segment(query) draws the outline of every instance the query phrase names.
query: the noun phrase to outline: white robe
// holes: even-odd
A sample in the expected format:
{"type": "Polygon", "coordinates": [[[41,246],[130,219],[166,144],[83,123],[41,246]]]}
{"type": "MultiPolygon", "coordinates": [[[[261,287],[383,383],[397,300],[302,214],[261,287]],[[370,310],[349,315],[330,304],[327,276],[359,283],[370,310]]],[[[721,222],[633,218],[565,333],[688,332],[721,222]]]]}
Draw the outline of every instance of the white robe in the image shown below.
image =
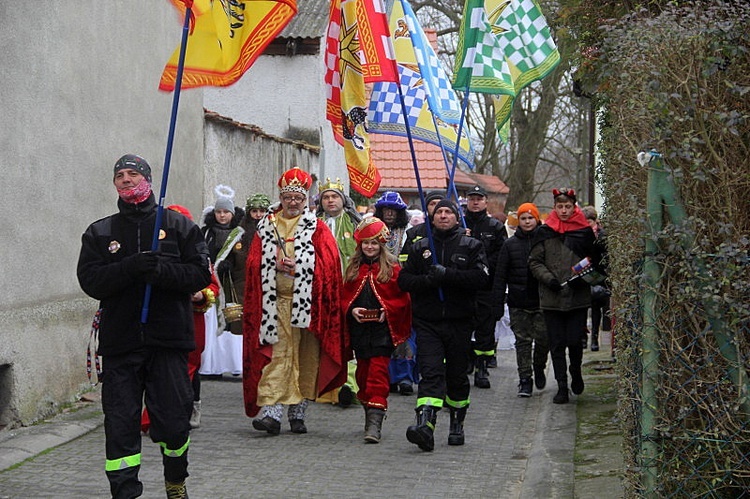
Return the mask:
{"type": "Polygon", "coordinates": [[[242,373],[242,360],[243,336],[219,330],[216,304],[205,313],[205,348],[202,354],[202,361],[199,373],[203,375],[218,375],[229,373],[236,375],[242,373]],[[222,333],[217,336],[217,332],[222,333]]]}

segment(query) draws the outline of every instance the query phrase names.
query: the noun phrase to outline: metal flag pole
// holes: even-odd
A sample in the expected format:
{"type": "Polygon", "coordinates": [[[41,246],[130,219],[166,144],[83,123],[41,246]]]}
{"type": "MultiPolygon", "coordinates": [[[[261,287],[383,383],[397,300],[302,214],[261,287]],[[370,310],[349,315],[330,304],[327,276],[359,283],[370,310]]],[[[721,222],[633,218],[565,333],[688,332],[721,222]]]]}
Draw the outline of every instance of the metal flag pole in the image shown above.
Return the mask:
{"type": "MultiPolygon", "coordinates": [[[[151,247],[151,251],[155,252],[158,250],[159,236],[163,215],[171,158],[182,80],[190,23],[192,1],[186,3],[186,9],[183,27],[181,44],[174,91],[171,115],[160,192],[151,247]]],[[[148,320],[149,306],[152,290],[152,284],[147,284],[145,289],[143,305],[141,313],[141,323],[146,324],[148,320]]]]}
{"type": "MultiPolygon", "coordinates": [[[[396,74],[399,75],[399,80],[396,84],[397,87],[409,145],[421,205],[423,212],[427,215],[427,208],[415,151],[406,108],[405,101],[401,87],[400,78],[400,74],[397,70],[396,74]]],[[[433,264],[437,264],[437,256],[435,248],[430,216],[425,216],[425,225],[430,251],[432,255],[433,264]]],[[[441,303],[444,299],[442,286],[438,290],[441,303]]]]}

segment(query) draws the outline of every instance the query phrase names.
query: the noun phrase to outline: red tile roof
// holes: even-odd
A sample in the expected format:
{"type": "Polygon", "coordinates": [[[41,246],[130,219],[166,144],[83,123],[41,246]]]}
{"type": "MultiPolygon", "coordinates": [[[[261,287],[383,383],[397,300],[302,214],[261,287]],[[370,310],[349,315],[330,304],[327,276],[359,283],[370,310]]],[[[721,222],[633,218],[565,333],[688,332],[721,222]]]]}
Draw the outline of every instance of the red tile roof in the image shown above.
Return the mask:
{"type": "MultiPolygon", "coordinates": [[[[416,192],[417,186],[413,164],[408,144],[408,140],[404,137],[385,134],[369,133],[372,158],[382,177],[380,191],[393,190],[401,192],[416,192]]],[[[438,146],[419,140],[413,140],[423,190],[445,189],[448,183],[448,175],[442,154],[438,146]]],[[[458,189],[469,187],[478,184],[482,185],[488,193],[505,194],[509,192],[507,185],[495,176],[475,173],[469,173],[457,168],[454,181],[458,189]]]]}

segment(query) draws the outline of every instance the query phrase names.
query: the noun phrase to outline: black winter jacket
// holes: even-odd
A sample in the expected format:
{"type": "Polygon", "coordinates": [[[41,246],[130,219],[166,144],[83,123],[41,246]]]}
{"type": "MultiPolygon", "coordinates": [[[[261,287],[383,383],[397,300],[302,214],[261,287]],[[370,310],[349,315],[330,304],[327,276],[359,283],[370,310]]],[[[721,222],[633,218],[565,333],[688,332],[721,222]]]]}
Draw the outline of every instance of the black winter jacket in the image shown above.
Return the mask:
{"type": "Polygon", "coordinates": [[[411,293],[413,316],[428,321],[438,321],[445,319],[473,318],[475,313],[476,290],[486,287],[489,281],[489,272],[484,248],[480,242],[462,234],[465,229],[458,227],[445,231],[435,230],[433,238],[437,263],[446,267],[445,276],[439,284],[428,276],[433,261],[428,238],[420,239],[413,244],[398,279],[399,288],[411,293]],[[439,289],[442,289],[443,301],[440,300],[439,289]]]}
{"type": "Polygon", "coordinates": [[[240,225],[245,216],[245,211],[239,207],[235,207],[235,212],[228,225],[224,227],[220,226],[216,220],[214,210],[209,211],[204,217],[203,221],[204,225],[201,229],[209,250],[209,255],[212,262],[215,262],[217,255],[225,243],[227,236],[231,230],[240,225]]]}
{"type": "Polygon", "coordinates": [[[467,227],[470,231],[471,237],[479,240],[483,243],[490,269],[490,274],[491,280],[494,276],[495,266],[502,246],[507,237],[507,232],[504,226],[499,220],[488,215],[485,209],[479,212],[467,212],[464,217],[467,227]]]}
{"type": "Polygon", "coordinates": [[[398,258],[400,263],[402,266],[407,259],[413,245],[419,240],[427,237],[427,226],[425,222],[411,227],[406,232],[406,238],[398,258]]]}
{"type": "Polygon", "coordinates": [[[493,286],[493,306],[502,307],[506,299],[506,285],[507,287],[507,301],[508,307],[530,310],[539,309],[538,283],[532,275],[529,268],[528,261],[534,237],[539,227],[525,233],[521,228],[517,229],[514,236],[506,240],[501,249],[498,258],[493,286]]]}
{"type": "Polygon", "coordinates": [[[207,248],[198,226],[182,215],[171,210],[164,210],[158,250],[160,256],[153,283],[147,324],[141,324],[141,312],[146,284],[142,277],[132,275],[126,258],[139,252],[150,250],[157,209],[153,193],[145,202],[136,205],[117,200],[120,212],[92,223],[82,236],[82,245],[77,268],[78,279],[83,292],[100,301],[101,315],[98,352],[103,356],[124,354],[146,347],[166,348],[189,351],[195,349],[193,314],[191,295],[211,283],[207,248]]]}

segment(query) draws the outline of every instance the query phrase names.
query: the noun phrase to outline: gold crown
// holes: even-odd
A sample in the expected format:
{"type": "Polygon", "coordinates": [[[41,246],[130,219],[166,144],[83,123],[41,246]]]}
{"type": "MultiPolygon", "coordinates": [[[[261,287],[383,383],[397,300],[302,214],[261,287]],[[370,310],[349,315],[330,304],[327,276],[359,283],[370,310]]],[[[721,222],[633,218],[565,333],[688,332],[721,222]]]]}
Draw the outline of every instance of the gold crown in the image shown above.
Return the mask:
{"type": "Polygon", "coordinates": [[[319,193],[329,190],[335,190],[345,192],[344,186],[341,182],[341,179],[337,177],[334,183],[330,178],[326,177],[326,183],[321,184],[319,187],[319,193]]]}

